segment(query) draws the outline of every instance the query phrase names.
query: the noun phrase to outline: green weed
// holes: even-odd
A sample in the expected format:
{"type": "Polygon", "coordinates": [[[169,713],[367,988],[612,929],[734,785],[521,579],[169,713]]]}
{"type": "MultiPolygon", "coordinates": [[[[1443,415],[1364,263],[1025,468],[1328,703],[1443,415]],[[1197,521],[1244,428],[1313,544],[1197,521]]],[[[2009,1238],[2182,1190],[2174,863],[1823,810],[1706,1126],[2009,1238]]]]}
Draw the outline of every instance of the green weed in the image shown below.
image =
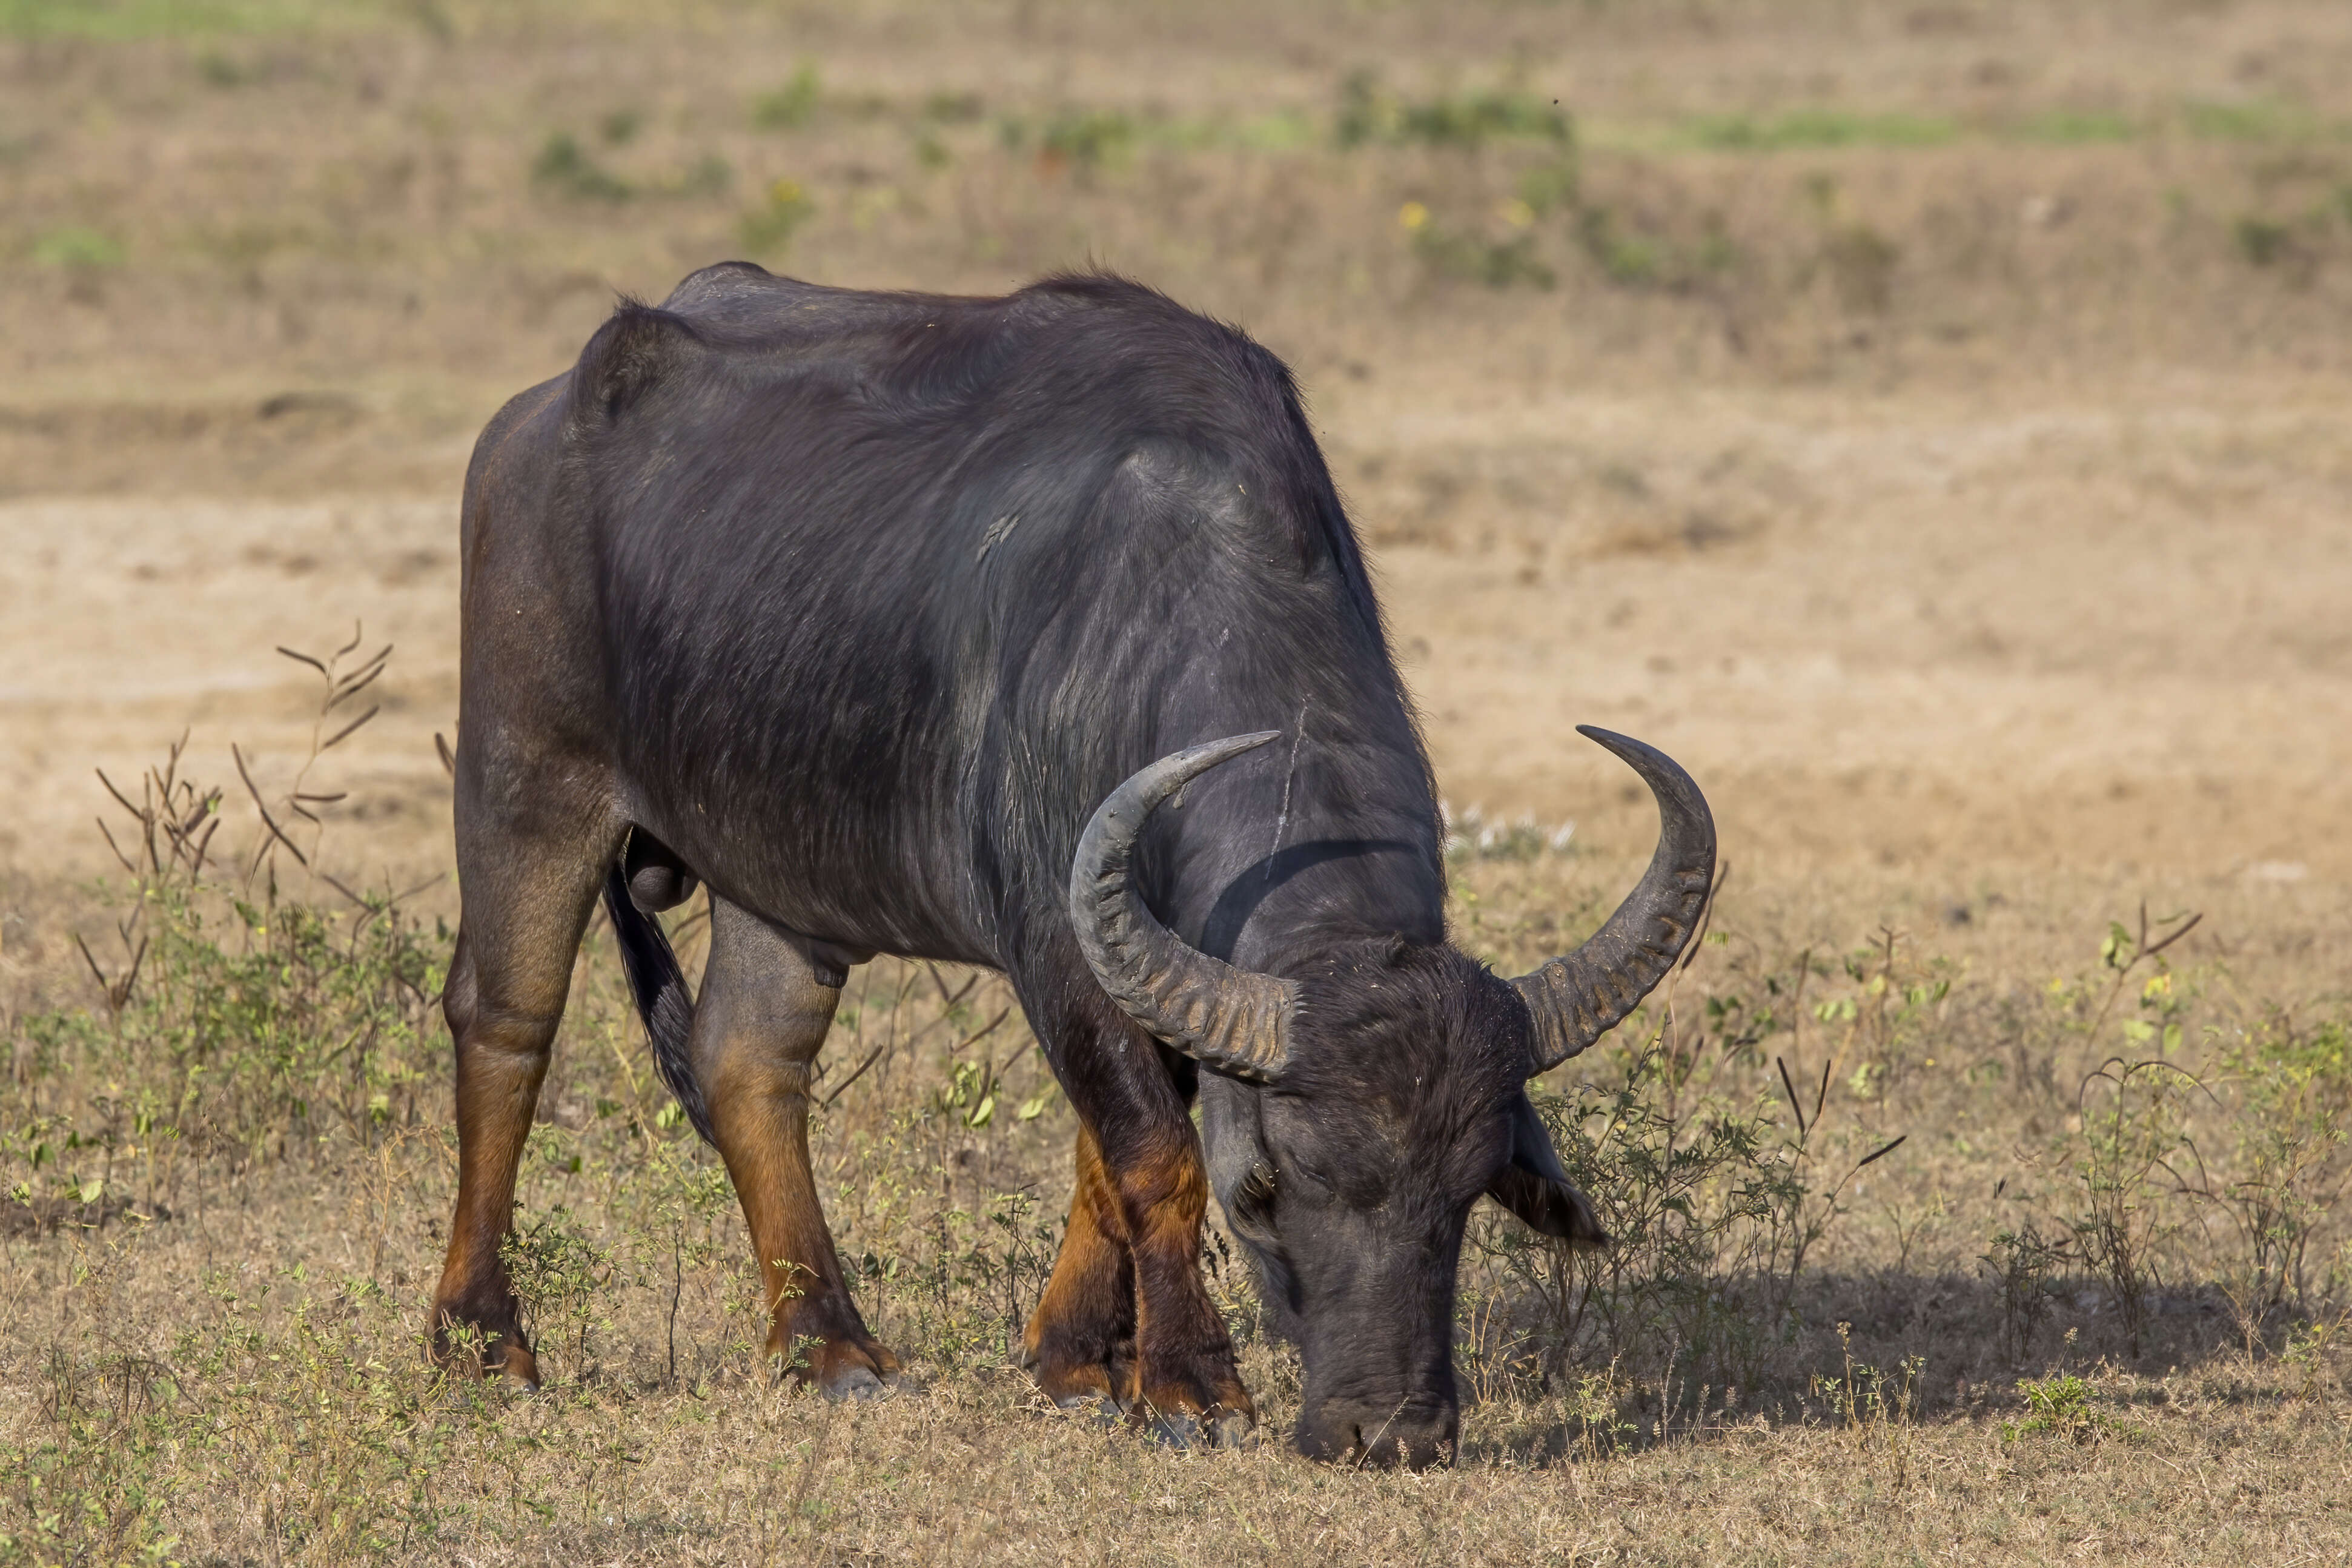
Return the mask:
{"type": "Polygon", "coordinates": [[[1760,152],[1866,147],[1916,148],[1945,145],[1959,138],[1958,123],[1947,118],[1897,113],[1866,113],[1830,109],[1801,109],[1770,115],[1726,114],[1695,117],[1681,126],[1681,136],[1691,145],[1707,149],[1760,152]]]}
{"type": "Polygon", "coordinates": [[[1057,113],[1045,121],[1037,134],[1041,166],[1053,170],[1070,163],[1086,172],[1123,160],[1129,155],[1139,138],[1139,124],[1127,114],[1115,110],[1071,110],[1057,113]]]}
{"type": "Polygon", "coordinates": [[[615,203],[627,200],[635,193],[630,183],[598,162],[569,131],[555,131],[547,138],[530,167],[532,184],[552,194],[572,199],[615,203]]]}
{"type": "Polygon", "coordinates": [[[2002,1440],[2013,1443],[2029,1435],[2046,1434],[2084,1446],[2096,1442],[2112,1429],[2112,1422],[2096,1408],[2096,1389],[2084,1378],[2069,1374],[2036,1380],[2021,1380],[2016,1386],[2028,1413],[2018,1420],[2001,1423],[2002,1440]]]}
{"type": "Polygon", "coordinates": [[[2125,142],[2137,139],[2141,128],[2132,117],[2115,111],[2060,110],[2041,112],[2017,120],[2008,128],[2008,134],[2018,141],[2055,145],[2084,145],[2125,142]]]}
{"type": "Polygon", "coordinates": [[[2238,102],[2190,101],[2180,108],[2181,125],[2193,138],[2221,141],[2270,141],[2296,139],[2315,134],[2320,127],[2315,116],[2304,107],[2270,99],[2258,99],[2238,102]]]}
{"type": "Polygon", "coordinates": [[[119,240],[99,230],[77,225],[50,230],[33,241],[31,257],[37,265],[72,271],[93,271],[121,267],[126,259],[125,247],[119,240]]]}
{"type": "Polygon", "coordinates": [[[2231,226],[2231,235],[2241,255],[2253,266],[2266,267],[2281,262],[2293,253],[2296,237],[2293,226],[2284,223],[2252,215],[2238,218],[2231,226]]]}
{"type": "Polygon", "coordinates": [[[756,255],[780,254],[787,247],[793,235],[817,214],[814,200],[799,183],[785,178],[770,184],[764,204],[745,214],[738,222],[738,234],[746,249],[756,255]]]}
{"type": "Polygon", "coordinates": [[[806,125],[816,112],[822,99],[821,78],[815,64],[803,61],[782,88],[761,95],[753,100],[751,113],[753,125],[762,130],[793,130],[806,125]]]}
{"type": "Polygon", "coordinates": [[[1414,101],[1399,98],[1385,89],[1375,73],[1364,71],[1352,74],[1344,82],[1333,131],[1340,148],[1351,149],[1371,144],[1407,144],[1474,150],[1498,140],[1528,140],[1569,145],[1574,138],[1573,120],[1555,101],[1516,89],[1497,89],[1414,101]]]}
{"type": "Polygon", "coordinates": [[[312,27],[362,26],[384,20],[392,8],[374,0],[0,0],[0,36],[28,37],[77,36],[112,40],[308,29],[312,27]]]}

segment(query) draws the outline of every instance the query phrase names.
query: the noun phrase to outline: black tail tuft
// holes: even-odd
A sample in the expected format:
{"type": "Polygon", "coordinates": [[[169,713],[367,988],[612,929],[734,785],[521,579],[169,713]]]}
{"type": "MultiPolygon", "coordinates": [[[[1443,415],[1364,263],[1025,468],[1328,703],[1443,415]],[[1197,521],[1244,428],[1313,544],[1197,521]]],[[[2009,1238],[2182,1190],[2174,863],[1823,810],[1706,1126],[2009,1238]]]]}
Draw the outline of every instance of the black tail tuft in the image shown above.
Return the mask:
{"type": "Polygon", "coordinates": [[[695,1008],[682,970],[662,926],[633,903],[623,866],[616,858],[604,886],[604,904],[619,942],[624,964],[639,1010],[646,1022],[657,1070],[703,1140],[715,1144],[702,1090],[694,1072],[688,1047],[695,1008]]]}

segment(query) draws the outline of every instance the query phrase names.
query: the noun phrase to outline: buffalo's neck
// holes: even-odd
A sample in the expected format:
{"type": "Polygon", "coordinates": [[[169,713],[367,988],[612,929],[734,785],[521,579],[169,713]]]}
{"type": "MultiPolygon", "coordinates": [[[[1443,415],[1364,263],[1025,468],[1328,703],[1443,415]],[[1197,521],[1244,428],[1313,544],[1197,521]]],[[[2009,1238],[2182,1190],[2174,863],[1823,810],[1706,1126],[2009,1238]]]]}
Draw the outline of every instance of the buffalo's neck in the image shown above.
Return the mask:
{"type": "Polygon", "coordinates": [[[1358,800],[1340,812],[1298,798],[1295,789],[1286,815],[1278,799],[1246,801],[1261,809],[1223,812],[1188,825],[1171,856],[1168,912],[1178,933],[1202,951],[1250,969],[1286,974],[1304,967],[1336,944],[1394,935],[1421,945],[1443,940],[1444,887],[1433,806],[1370,809],[1358,800]]]}
{"type": "MultiPolygon", "coordinates": [[[[1382,637],[1368,588],[1328,563],[1289,587],[1291,603],[1257,620],[1246,647],[1227,643],[1192,664],[1168,695],[1154,754],[1251,729],[1276,729],[1280,738],[1187,786],[1192,804],[1161,813],[1160,903],[1174,929],[1202,950],[1245,967],[1280,974],[1308,964],[1337,941],[1395,935],[1420,945],[1443,940],[1444,888],[1440,821],[1431,770],[1382,637]]],[[[1192,645],[1206,648],[1223,641],[1204,625],[1191,632],[1192,645]]]]}

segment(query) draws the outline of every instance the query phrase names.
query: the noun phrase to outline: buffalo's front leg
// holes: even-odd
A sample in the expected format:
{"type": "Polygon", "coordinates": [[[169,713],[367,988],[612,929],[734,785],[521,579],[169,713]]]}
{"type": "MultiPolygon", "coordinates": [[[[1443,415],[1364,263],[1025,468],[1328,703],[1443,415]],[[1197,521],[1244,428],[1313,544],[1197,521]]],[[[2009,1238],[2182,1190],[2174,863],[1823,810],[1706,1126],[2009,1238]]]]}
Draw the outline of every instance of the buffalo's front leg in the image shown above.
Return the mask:
{"type": "Polygon", "coordinates": [[[739,1197],[763,1277],[772,1324],[767,1351],[794,1376],[838,1398],[877,1394],[898,1369],[898,1360],[871,1336],[847,1289],[814,1187],[808,1154],[806,1120],[813,1068],[836,1009],[842,974],[807,941],[713,896],[710,950],[692,1030],[691,1053],[715,1139],[739,1197]]]}
{"type": "Polygon", "coordinates": [[[1089,986],[1057,989],[1076,1001],[1059,1018],[1047,1014],[1041,1035],[1053,1044],[1055,1062],[1083,1124],[1071,1219],[1055,1274],[1024,1337],[1045,1392],[1060,1400],[1107,1391],[1138,1418],[1191,1418],[1208,1427],[1231,1416],[1254,1421],[1255,1406],[1239,1378],[1230,1338],[1201,1278],[1199,1259],[1208,1186],[1197,1135],[1155,1042],[1089,986]]]}

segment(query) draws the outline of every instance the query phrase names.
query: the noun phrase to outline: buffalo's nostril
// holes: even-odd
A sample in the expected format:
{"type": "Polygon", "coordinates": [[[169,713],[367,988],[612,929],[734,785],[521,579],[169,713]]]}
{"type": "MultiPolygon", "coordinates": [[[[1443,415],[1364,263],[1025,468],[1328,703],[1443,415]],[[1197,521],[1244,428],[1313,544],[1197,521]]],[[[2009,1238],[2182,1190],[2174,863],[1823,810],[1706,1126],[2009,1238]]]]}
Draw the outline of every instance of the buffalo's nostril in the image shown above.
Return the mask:
{"type": "Polygon", "coordinates": [[[1353,1409],[1312,1409],[1302,1417],[1297,1435],[1297,1447],[1310,1457],[1343,1463],[1384,1468],[1401,1465],[1414,1469],[1450,1461],[1458,1437],[1456,1412],[1449,1406],[1399,1406],[1376,1412],[1360,1405],[1353,1409]]]}

